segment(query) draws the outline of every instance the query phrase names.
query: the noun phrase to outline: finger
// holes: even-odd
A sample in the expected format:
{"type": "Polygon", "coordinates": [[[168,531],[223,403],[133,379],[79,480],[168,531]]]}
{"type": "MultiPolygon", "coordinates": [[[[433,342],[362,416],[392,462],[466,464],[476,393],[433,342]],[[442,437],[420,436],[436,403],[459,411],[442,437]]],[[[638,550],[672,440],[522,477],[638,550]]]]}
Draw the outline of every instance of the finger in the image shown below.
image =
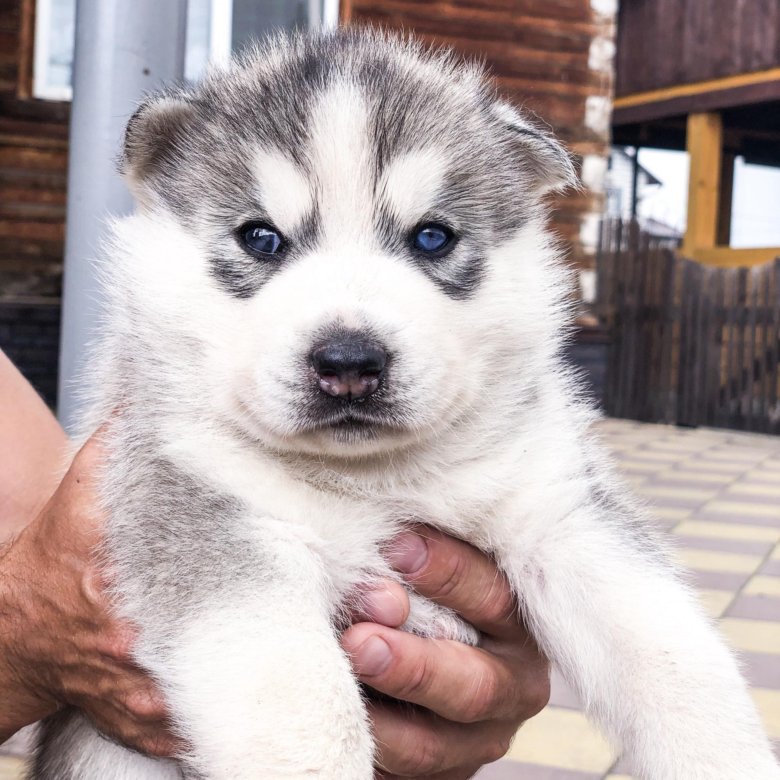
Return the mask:
{"type": "Polygon", "coordinates": [[[85,702],[83,710],[101,732],[127,746],[144,753],[157,756],[174,756],[181,748],[183,743],[171,730],[168,709],[153,696],[147,696],[146,692],[139,691],[135,694],[101,702],[85,702]]]}
{"type": "Polygon", "coordinates": [[[428,528],[421,528],[404,533],[395,539],[386,552],[389,561],[420,594],[454,610],[481,632],[500,638],[516,637],[526,633],[519,618],[517,605],[507,581],[490,558],[470,545],[428,528]]]}
{"type": "Polygon", "coordinates": [[[508,724],[482,723],[468,726],[444,720],[428,712],[375,703],[369,709],[372,720],[377,751],[376,762],[382,772],[391,777],[433,777],[467,766],[479,766],[499,759],[507,753],[516,728],[508,724]]]}
{"type": "Polygon", "coordinates": [[[90,716],[97,728],[101,733],[127,747],[147,755],[163,758],[171,758],[183,754],[185,743],[178,738],[167,728],[165,723],[151,724],[138,724],[126,719],[117,721],[113,713],[104,718],[90,716]]]}
{"type": "Polygon", "coordinates": [[[508,660],[455,641],[424,639],[414,635],[368,623],[351,626],[343,635],[342,644],[349,655],[360,680],[373,688],[394,698],[420,705],[447,719],[463,723],[472,723],[488,719],[518,718],[518,711],[534,708],[539,697],[520,688],[520,676],[508,660]]]}
{"type": "Polygon", "coordinates": [[[391,580],[385,580],[360,594],[359,603],[353,615],[354,622],[372,622],[391,627],[399,627],[408,619],[410,606],[408,595],[404,587],[400,584],[391,580]]]}

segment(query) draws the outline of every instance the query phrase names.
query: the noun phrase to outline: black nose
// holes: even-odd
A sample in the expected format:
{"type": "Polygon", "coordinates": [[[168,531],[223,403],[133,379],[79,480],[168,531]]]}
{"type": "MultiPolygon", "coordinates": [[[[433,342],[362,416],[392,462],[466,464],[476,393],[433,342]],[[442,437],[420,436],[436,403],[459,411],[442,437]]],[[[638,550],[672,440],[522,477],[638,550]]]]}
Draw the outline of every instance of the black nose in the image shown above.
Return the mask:
{"type": "Polygon", "coordinates": [[[375,342],[357,336],[336,338],[317,348],[311,353],[311,363],[317,375],[319,387],[324,392],[331,396],[348,400],[364,398],[375,392],[381,383],[387,360],[387,354],[383,347],[375,342]]]}

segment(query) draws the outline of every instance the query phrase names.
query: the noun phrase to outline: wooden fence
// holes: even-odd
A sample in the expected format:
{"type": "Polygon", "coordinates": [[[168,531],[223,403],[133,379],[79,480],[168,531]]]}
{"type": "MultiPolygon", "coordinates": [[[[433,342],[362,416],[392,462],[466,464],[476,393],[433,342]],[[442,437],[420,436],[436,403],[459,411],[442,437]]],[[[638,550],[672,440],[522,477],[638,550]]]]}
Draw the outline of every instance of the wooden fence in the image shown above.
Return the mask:
{"type": "Polygon", "coordinates": [[[780,258],[754,268],[716,268],[681,258],[668,240],[657,239],[642,232],[635,223],[608,222],[603,225],[598,264],[598,312],[611,333],[604,404],[608,414],[618,417],[691,426],[704,425],[780,434],[780,404],[778,391],[780,351],[780,258]]]}

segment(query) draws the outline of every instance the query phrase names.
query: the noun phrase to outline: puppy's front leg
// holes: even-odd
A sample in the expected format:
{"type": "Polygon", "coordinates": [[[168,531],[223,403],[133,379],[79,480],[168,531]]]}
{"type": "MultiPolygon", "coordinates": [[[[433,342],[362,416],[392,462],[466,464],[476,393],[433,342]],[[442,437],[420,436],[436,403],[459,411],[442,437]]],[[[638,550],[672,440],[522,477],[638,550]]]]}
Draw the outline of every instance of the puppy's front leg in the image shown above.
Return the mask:
{"type": "Polygon", "coordinates": [[[368,780],[372,777],[373,747],[367,717],[358,686],[332,628],[323,579],[312,557],[303,550],[276,552],[272,573],[259,571],[257,580],[209,599],[175,639],[159,676],[170,683],[168,694],[176,723],[193,748],[185,763],[190,771],[209,780],[244,780],[264,778],[321,778],[325,780],[368,780]]]}
{"type": "Polygon", "coordinates": [[[537,539],[532,551],[516,549],[515,562],[526,560],[519,568],[509,562],[510,575],[521,596],[522,608],[541,647],[579,691],[589,713],[616,739],[630,759],[635,775],[650,780],[776,780],[780,774],[752,702],[733,657],[686,587],[680,583],[663,550],[633,517],[618,512],[618,500],[582,507],[548,528],[537,539]]]}

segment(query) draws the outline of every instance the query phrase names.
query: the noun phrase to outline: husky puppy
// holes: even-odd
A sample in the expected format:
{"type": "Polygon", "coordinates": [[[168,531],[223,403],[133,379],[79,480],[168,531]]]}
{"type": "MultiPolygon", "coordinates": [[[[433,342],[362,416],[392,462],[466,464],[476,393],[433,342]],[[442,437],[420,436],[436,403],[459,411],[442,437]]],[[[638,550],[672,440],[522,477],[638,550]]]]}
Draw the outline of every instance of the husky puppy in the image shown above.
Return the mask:
{"type": "MultiPolygon", "coordinates": [[[[127,129],[122,169],[138,200],[137,213],[116,223],[104,260],[109,303],[101,347],[89,370],[99,372],[99,389],[84,430],[110,418],[102,493],[108,514],[105,556],[116,583],[117,609],[142,630],[136,659],[161,681],[179,731],[193,747],[175,762],[146,758],[105,740],[78,714],[49,721],[33,773],[38,780],[133,780],[295,778],[369,780],[374,746],[361,692],[337,636],[359,584],[393,576],[380,551],[409,521],[424,521],[492,554],[514,589],[522,616],[542,648],[581,695],[591,715],[628,756],[636,775],[653,780],[767,780],[780,774],[734,659],[679,577],[650,525],[616,478],[589,426],[595,415],[562,365],[560,350],[568,320],[566,274],[545,228],[542,195],[574,181],[573,165],[558,143],[499,98],[480,67],[384,34],[346,30],[330,34],[276,39],[192,88],[153,96],[136,112],[127,129]]],[[[475,630],[415,595],[408,630],[478,642],[475,630]]]]}

